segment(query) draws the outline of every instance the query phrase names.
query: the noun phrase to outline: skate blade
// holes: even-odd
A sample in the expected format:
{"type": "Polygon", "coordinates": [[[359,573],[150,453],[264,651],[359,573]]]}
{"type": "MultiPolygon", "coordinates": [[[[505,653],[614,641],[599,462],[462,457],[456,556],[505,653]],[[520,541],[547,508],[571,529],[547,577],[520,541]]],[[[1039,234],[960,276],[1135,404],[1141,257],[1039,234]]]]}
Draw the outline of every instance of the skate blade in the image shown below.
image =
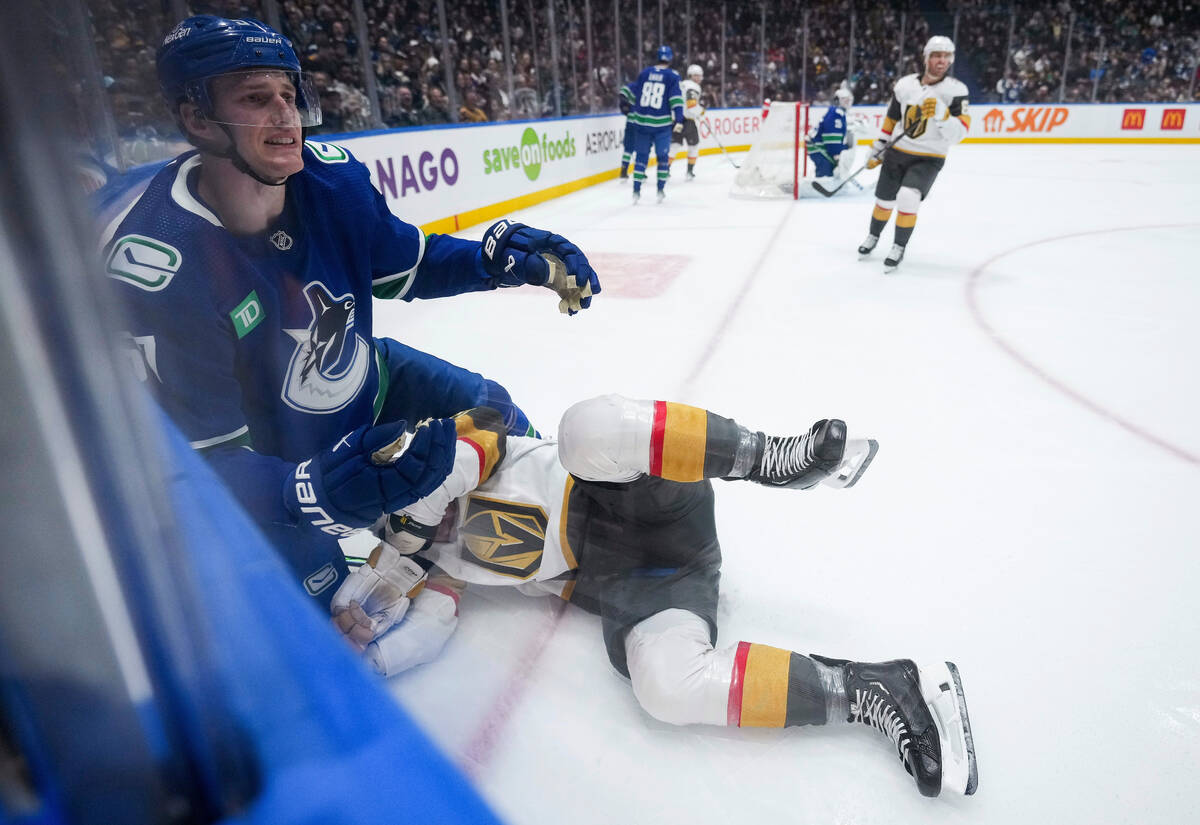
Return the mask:
{"type": "Polygon", "coordinates": [[[978,770],[974,744],[961,678],[957,668],[951,661],[919,668],[922,694],[929,707],[939,734],[942,755],[942,790],[965,795],[974,795],[978,784],[978,770]]]}
{"type": "Polygon", "coordinates": [[[836,470],[820,483],[839,489],[852,487],[866,471],[878,451],[878,442],[872,439],[849,439],[846,443],[843,461],[836,470]]]}

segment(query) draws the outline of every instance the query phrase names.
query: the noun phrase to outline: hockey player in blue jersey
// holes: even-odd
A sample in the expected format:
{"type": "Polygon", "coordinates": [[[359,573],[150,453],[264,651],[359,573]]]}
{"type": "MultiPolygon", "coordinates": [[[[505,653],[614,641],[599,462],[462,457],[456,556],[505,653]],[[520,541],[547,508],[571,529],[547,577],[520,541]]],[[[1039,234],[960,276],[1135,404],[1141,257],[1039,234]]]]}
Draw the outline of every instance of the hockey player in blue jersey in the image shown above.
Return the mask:
{"type": "Polygon", "coordinates": [[[631,117],[632,111],[631,94],[627,92],[628,87],[623,86],[620,91],[618,103],[621,113],[626,116],[626,121],[623,134],[623,150],[619,175],[622,182],[629,178],[629,167],[636,149],[636,138],[637,128],[631,117]]]}
{"type": "Polygon", "coordinates": [[[196,147],[168,164],[105,233],[106,270],[126,303],[130,345],[156,399],[194,447],[206,456],[313,595],[326,604],[347,570],[337,539],[424,495],[440,483],[453,463],[456,435],[450,416],[484,402],[503,411],[509,433],[532,432],[529,422],[500,384],[372,332],[372,298],[433,298],[520,284],[547,285],[559,293],[566,312],[586,308],[600,284],[582,251],[562,237],[503,219],[488,229],[483,243],[425,233],[393,216],[362,163],[338,145],[304,141],[304,128],[321,123],[318,98],[287,39],[259,21],[201,15],[186,19],[168,34],[158,52],[157,68],[164,95],[184,135],[196,147]]]}
{"type": "Polygon", "coordinates": [[[632,108],[629,117],[636,130],[636,150],[633,192],[634,205],[639,201],[642,183],[645,179],[650,150],[653,144],[657,160],[657,201],[663,202],[670,163],[670,139],[674,124],[682,124],[684,119],[683,109],[684,103],[678,74],[668,67],[674,55],[670,46],[661,45],[657,53],[657,63],[643,70],[636,80],[622,88],[621,94],[632,108]]]}
{"type": "Polygon", "coordinates": [[[845,143],[848,127],[847,117],[849,108],[853,103],[853,96],[847,89],[839,87],[835,93],[836,105],[829,107],[816,131],[807,141],[808,154],[814,164],[816,177],[821,178],[833,176],[838,165],[839,156],[846,147],[845,143]]]}

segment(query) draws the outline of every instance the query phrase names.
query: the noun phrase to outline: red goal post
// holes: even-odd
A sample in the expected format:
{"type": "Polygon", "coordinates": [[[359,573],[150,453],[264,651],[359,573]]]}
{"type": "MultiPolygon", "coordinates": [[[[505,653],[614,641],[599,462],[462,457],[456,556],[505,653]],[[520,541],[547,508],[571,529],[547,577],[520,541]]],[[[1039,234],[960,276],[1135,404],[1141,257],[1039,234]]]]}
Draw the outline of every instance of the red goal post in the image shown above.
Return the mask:
{"type": "Polygon", "coordinates": [[[809,163],[805,139],[809,130],[809,103],[773,100],[750,150],[736,176],[732,194],[736,196],[757,199],[762,198],[798,198],[802,180],[809,175],[809,163]]]}

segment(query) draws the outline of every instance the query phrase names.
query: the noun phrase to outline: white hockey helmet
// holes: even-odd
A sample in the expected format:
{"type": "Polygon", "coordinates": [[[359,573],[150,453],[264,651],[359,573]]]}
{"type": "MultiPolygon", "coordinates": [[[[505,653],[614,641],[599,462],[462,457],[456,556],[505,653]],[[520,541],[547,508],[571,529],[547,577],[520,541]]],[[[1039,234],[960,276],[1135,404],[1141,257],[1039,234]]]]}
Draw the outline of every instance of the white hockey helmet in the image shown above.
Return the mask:
{"type": "Polygon", "coordinates": [[[702,81],[704,75],[702,67],[697,64],[690,64],[686,73],[688,78],[693,80],[698,83],[702,81]]]}
{"type": "Polygon", "coordinates": [[[948,37],[941,35],[937,35],[930,38],[925,45],[923,49],[923,59],[927,63],[931,53],[936,52],[946,52],[950,54],[952,62],[955,51],[955,46],[952,40],[948,37]]]}
{"type": "Polygon", "coordinates": [[[847,87],[841,86],[834,92],[834,98],[838,105],[843,108],[848,109],[853,105],[854,99],[853,95],[847,87]]]}

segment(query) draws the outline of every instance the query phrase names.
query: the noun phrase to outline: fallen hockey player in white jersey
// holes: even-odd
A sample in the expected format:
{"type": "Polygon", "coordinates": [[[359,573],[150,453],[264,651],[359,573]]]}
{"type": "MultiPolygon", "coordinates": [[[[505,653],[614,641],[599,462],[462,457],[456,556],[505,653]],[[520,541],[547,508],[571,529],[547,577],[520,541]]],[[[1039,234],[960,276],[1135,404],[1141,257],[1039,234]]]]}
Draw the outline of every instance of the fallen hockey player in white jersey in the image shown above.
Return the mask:
{"type": "Polygon", "coordinates": [[[706,410],[677,403],[632,400],[612,394],[576,404],[562,417],[558,441],[507,435],[499,413],[482,407],[457,416],[458,451],[454,469],[440,489],[385,522],[382,542],[333,596],[334,622],[381,674],[391,675],[435,658],[457,624],[457,591],[463,584],[516,585],[527,594],[554,594],[600,616],[609,660],[630,681],[637,700],[649,714],[666,723],[774,727],[850,722],[874,727],[888,735],[923,795],[972,794],[977,786],[977,769],[962,684],[954,664],[944,661],[918,667],[910,659],[868,664],[804,654],[744,641],[715,648],[721,550],[716,536],[711,478],[742,479],[773,487],[807,489],[820,483],[849,488],[865,473],[878,447],[873,440],[848,440],[844,421],[822,419],[798,437],[770,437],[706,410]],[[431,562],[459,582],[437,575],[427,584],[425,567],[431,562]]]}

